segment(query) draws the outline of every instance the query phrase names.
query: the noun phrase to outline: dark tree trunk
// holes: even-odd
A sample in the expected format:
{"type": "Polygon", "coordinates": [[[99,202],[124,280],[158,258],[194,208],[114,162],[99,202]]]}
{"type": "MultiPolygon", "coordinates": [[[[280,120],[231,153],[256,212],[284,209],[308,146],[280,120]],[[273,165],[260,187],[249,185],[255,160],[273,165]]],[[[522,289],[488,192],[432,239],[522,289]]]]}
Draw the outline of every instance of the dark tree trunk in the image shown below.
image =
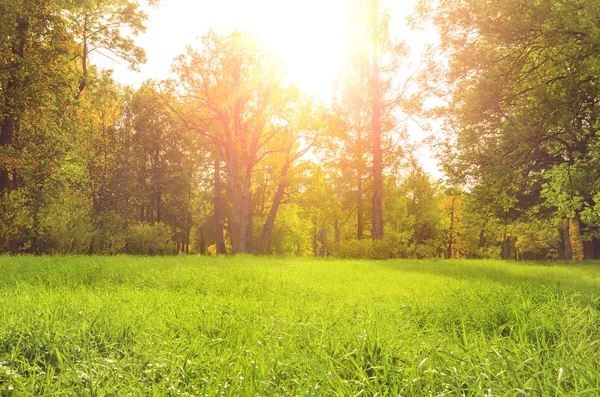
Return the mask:
{"type": "MultiPolygon", "coordinates": [[[[12,46],[11,51],[14,59],[10,67],[9,78],[3,91],[4,96],[6,99],[6,110],[2,116],[3,120],[0,130],[0,147],[12,146],[15,134],[18,127],[19,119],[22,110],[17,97],[22,94],[22,88],[18,82],[21,63],[25,56],[25,48],[27,40],[27,32],[29,28],[29,22],[28,18],[18,16],[16,20],[17,33],[18,37],[12,46]]],[[[11,189],[10,169],[0,168],[0,193],[11,189]]]]}
{"type": "Polygon", "coordinates": [[[238,93],[233,106],[233,130],[228,139],[227,146],[227,165],[229,173],[228,188],[231,201],[231,214],[230,231],[233,253],[243,253],[248,251],[252,244],[248,239],[248,231],[252,224],[251,191],[251,179],[254,157],[250,155],[246,156],[240,154],[252,150],[248,137],[248,129],[242,125],[243,102],[241,90],[241,78],[240,73],[242,65],[240,59],[236,59],[232,76],[234,92],[238,93]],[[241,146],[242,151],[234,149],[241,146]]]}
{"type": "Polygon", "coordinates": [[[88,58],[88,45],[87,41],[88,37],[88,16],[86,15],[84,19],[83,33],[84,37],[83,36],[82,52],[81,57],[82,55],[82,76],[80,80],[80,84],[79,85],[77,94],[75,95],[75,99],[78,100],[83,92],[87,84],[88,76],[88,64],[87,66],[88,58]]]}
{"type": "Polygon", "coordinates": [[[362,240],[364,234],[363,227],[364,212],[363,199],[362,173],[358,169],[357,192],[357,239],[362,240]]]}
{"type": "MultiPolygon", "coordinates": [[[[214,194],[213,198],[216,242],[216,250],[217,254],[225,254],[226,250],[223,233],[223,210],[221,197],[222,185],[220,172],[220,160],[215,158],[214,165],[214,194]]],[[[204,231],[201,232],[202,246],[202,254],[204,255],[204,235],[204,231]]]]}
{"type": "Polygon", "coordinates": [[[600,238],[594,238],[592,239],[593,251],[593,258],[591,259],[600,259],[600,238]]]}
{"type": "Polygon", "coordinates": [[[287,184],[284,180],[287,174],[290,164],[288,160],[284,165],[281,172],[281,177],[282,181],[279,183],[268,215],[263,228],[260,241],[257,249],[257,253],[263,255],[268,253],[272,232],[274,228],[274,224],[278,210],[284,196],[287,184]]]}
{"type": "Polygon", "coordinates": [[[160,147],[156,147],[154,151],[154,157],[152,167],[152,182],[156,190],[155,195],[155,204],[156,218],[156,222],[162,222],[162,210],[161,206],[162,194],[160,187],[162,178],[159,177],[160,157],[160,147]]]}
{"type": "Polygon", "coordinates": [[[372,229],[372,240],[383,239],[383,205],[382,201],[383,193],[383,173],[381,143],[381,105],[379,87],[378,42],[378,0],[374,0],[373,24],[372,29],[372,83],[372,138],[373,170],[372,229]]]}
{"type": "Polygon", "coordinates": [[[339,254],[340,236],[340,232],[339,221],[337,218],[334,222],[335,243],[336,253],[339,254]]]}
{"type": "MultiPolygon", "coordinates": [[[[4,115],[5,119],[0,130],[0,147],[8,146],[12,145],[14,134],[16,127],[16,120],[10,115],[4,115]]],[[[11,187],[10,178],[10,173],[9,169],[0,168],[0,193],[4,191],[9,191],[11,187]]]]}
{"type": "Polygon", "coordinates": [[[450,222],[449,235],[447,251],[447,258],[450,259],[453,257],[453,253],[452,248],[453,250],[454,229],[454,213],[455,197],[453,197],[452,201],[450,217],[450,222]]]}
{"type": "Polygon", "coordinates": [[[161,222],[162,220],[162,207],[161,203],[162,199],[162,193],[159,189],[156,193],[156,222],[161,222]]]}
{"type": "MultiPolygon", "coordinates": [[[[205,235],[203,228],[201,228],[200,231],[199,241],[198,245],[199,252],[201,255],[205,255],[206,254],[206,250],[205,235]]],[[[218,250],[217,248],[217,252],[218,254],[218,250]]],[[[218,244],[217,247],[218,249],[218,244]]]]}
{"type": "Polygon", "coordinates": [[[321,245],[319,249],[319,256],[324,257],[328,256],[327,255],[326,246],[326,229],[321,229],[319,232],[319,241],[321,245]]]}
{"type": "Polygon", "coordinates": [[[246,233],[246,240],[245,253],[253,253],[254,251],[253,225],[252,197],[250,191],[248,195],[248,200],[246,214],[247,218],[246,233]]]}
{"type": "Polygon", "coordinates": [[[247,252],[247,241],[248,225],[251,215],[250,189],[251,185],[251,170],[248,170],[244,178],[240,178],[240,166],[239,159],[231,159],[227,162],[228,172],[228,192],[231,199],[231,212],[230,233],[233,253],[240,253],[247,252]]]}
{"type": "Polygon", "coordinates": [[[318,248],[317,237],[318,239],[317,232],[317,227],[316,220],[313,220],[313,255],[316,256],[318,255],[317,246],[318,248]]]}
{"type": "Polygon", "coordinates": [[[510,248],[509,244],[508,237],[505,233],[503,238],[502,245],[502,256],[501,254],[502,259],[506,259],[505,260],[510,258],[510,248]]]}
{"type": "Polygon", "coordinates": [[[238,235],[238,249],[235,253],[248,253],[249,244],[248,237],[248,231],[251,226],[252,217],[251,200],[251,194],[250,189],[251,185],[250,170],[247,170],[244,180],[241,193],[241,199],[239,208],[240,212],[239,216],[240,220],[239,228],[236,234],[238,235]]]}
{"type": "Polygon", "coordinates": [[[591,259],[595,259],[594,244],[593,240],[589,241],[584,241],[583,244],[584,259],[588,260],[591,259]]]}

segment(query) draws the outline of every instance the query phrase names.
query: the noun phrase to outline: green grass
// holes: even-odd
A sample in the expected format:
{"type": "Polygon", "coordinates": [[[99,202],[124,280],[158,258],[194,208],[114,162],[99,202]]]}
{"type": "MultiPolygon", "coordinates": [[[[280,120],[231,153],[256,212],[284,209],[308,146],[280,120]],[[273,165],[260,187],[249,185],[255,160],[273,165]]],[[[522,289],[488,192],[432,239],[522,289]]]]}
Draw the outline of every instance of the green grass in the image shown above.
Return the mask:
{"type": "Polygon", "coordinates": [[[297,396],[553,396],[600,395],[600,265],[592,263],[557,265],[492,261],[355,261],[243,257],[211,258],[189,257],[137,258],[124,257],[0,257],[0,396],[52,395],[97,396],[158,395],[297,396]]]}

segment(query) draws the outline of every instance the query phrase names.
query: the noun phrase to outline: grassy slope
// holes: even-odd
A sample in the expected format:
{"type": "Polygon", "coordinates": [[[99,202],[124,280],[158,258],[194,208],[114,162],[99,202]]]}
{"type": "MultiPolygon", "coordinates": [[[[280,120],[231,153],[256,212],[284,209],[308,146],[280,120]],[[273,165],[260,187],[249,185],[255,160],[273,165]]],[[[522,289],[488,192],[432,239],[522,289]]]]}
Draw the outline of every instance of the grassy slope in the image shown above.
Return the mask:
{"type": "Polygon", "coordinates": [[[600,266],[592,264],[550,266],[487,261],[392,261],[380,262],[240,257],[226,258],[170,257],[158,258],[106,257],[0,257],[0,395],[163,395],[356,395],[400,395],[407,396],[454,395],[480,396],[489,395],[600,395],[600,266]]]}

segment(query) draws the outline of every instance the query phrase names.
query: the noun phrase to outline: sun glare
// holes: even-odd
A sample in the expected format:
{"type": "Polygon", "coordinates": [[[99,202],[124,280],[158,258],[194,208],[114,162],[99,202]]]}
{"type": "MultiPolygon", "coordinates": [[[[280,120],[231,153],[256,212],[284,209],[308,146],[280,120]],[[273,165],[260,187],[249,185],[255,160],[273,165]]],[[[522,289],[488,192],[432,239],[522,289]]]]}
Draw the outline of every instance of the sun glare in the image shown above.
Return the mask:
{"type": "MultiPolygon", "coordinates": [[[[130,71],[124,66],[106,59],[96,60],[102,67],[113,68],[117,79],[125,84],[139,86],[146,79],[162,80],[170,76],[172,60],[185,51],[186,46],[201,47],[201,37],[211,29],[222,35],[227,35],[236,29],[254,34],[269,50],[282,60],[289,80],[309,95],[316,96],[327,104],[331,102],[333,82],[343,68],[347,58],[354,32],[351,25],[353,0],[223,0],[210,2],[186,0],[165,0],[159,8],[148,8],[147,31],[135,40],[147,53],[147,63],[140,66],[140,72],[130,71]]],[[[435,33],[424,31],[418,32],[412,31],[406,26],[405,18],[412,10],[416,0],[380,0],[382,6],[391,9],[391,35],[405,40],[411,48],[412,65],[405,71],[408,75],[419,64],[418,59],[425,44],[432,41],[435,33]]],[[[419,151],[425,169],[437,176],[441,175],[427,150],[424,146],[419,151]]],[[[409,125],[409,133],[414,141],[420,141],[423,137],[419,127],[409,125]]]]}
{"type": "MultiPolygon", "coordinates": [[[[111,61],[106,60],[100,61],[115,69],[116,77],[124,83],[137,86],[147,78],[162,79],[169,76],[171,61],[185,50],[186,45],[198,46],[200,38],[211,28],[221,34],[227,34],[236,29],[254,34],[262,41],[267,49],[283,60],[289,79],[310,95],[315,95],[327,102],[331,96],[332,82],[344,65],[349,44],[349,0],[223,0],[215,2],[180,0],[168,0],[156,9],[146,9],[149,16],[147,32],[136,40],[146,50],[148,62],[140,67],[140,73],[129,71],[111,61]]],[[[392,7],[393,17],[399,26],[404,26],[404,17],[412,7],[413,1],[396,2],[390,1],[386,6],[392,7]]]]}

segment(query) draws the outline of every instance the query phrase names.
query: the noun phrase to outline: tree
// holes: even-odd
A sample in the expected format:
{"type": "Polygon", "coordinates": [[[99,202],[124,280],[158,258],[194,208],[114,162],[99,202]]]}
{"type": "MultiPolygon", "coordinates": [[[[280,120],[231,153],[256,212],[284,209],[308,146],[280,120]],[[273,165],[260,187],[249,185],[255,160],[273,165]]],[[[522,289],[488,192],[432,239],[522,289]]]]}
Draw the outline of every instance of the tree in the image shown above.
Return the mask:
{"type": "Polygon", "coordinates": [[[322,147],[323,157],[322,162],[330,167],[339,169],[340,174],[339,181],[347,191],[349,197],[354,201],[356,209],[356,237],[359,241],[364,237],[365,207],[364,197],[367,193],[366,185],[373,186],[369,183],[370,175],[371,156],[366,148],[372,147],[372,135],[370,131],[370,125],[367,121],[370,113],[369,106],[369,96],[363,86],[364,82],[369,78],[370,67],[364,54],[355,54],[347,60],[346,65],[336,84],[334,100],[332,107],[335,116],[330,122],[330,128],[322,147]]]}
{"type": "MultiPolygon", "coordinates": [[[[443,2],[421,1],[418,11],[422,19],[433,22],[441,34],[441,50],[448,56],[448,62],[437,67],[436,73],[430,72],[429,76],[439,75],[441,80],[429,84],[447,88],[445,95],[448,106],[443,110],[450,138],[444,162],[446,171],[457,181],[474,185],[494,182],[511,199],[513,208],[532,208],[544,200],[540,193],[548,171],[588,159],[590,145],[598,139],[597,123],[599,110],[596,104],[600,95],[597,70],[600,60],[597,49],[599,43],[595,21],[600,17],[600,6],[595,2],[554,1],[526,3],[506,0],[480,4],[467,1],[443,2]],[[531,194],[523,196],[521,187],[525,187],[531,194]]],[[[580,222],[574,218],[566,223],[580,222]]]]}
{"type": "Polygon", "coordinates": [[[445,258],[457,258],[464,257],[465,251],[464,242],[461,236],[464,234],[462,222],[463,214],[462,198],[463,192],[459,189],[450,188],[446,190],[444,195],[441,199],[440,208],[448,220],[447,241],[445,253],[445,258]]]}
{"type": "MultiPolygon", "coordinates": [[[[146,60],[144,50],[140,47],[136,46],[132,36],[136,36],[145,31],[144,23],[148,16],[139,8],[139,4],[135,1],[127,0],[71,0],[68,9],[67,18],[70,25],[70,30],[77,45],[75,56],[80,62],[81,72],[75,98],[79,99],[88,83],[88,74],[91,55],[96,54],[114,60],[123,60],[129,64],[132,69],[136,69],[138,65],[146,60]],[[131,34],[125,36],[124,31],[131,34]]],[[[159,0],[146,0],[151,5],[157,5],[159,0]]]]}
{"type": "Polygon", "coordinates": [[[355,56],[362,57],[364,67],[368,65],[368,73],[359,73],[359,89],[366,93],[365,104],[367,108],[365,114],[370,118],[372,185],[372,230],[371,235],[373,240],[383,239],[384,228],[383,209],[383,171],[386,165],[384,161],[383,144],[386,135],[393,131],[399,132],[397,114],[402,109],[407,110],[409,80],[401,81],[399,72],[407,58],[408,48],[405,43],[392,37],[389,30],[390,16],[389,10],[380,7],[380,0],[361,0],[356,3],[355,22],[355,42],[353,47],[357,49],[355,56]]]}
{"type": "Polygon", "coordinates": [[[280,154],[283,158],[277,180],[277,186],[269,211],[268,215],[263,226],[259,244],[257,250],[257,254],[267,254],[279,207],[282,203],[286,190],[290,185],[290,170],[295,164],[300,159],[312,148],[324,127],[319,119],[324,119],[324,111],[315,105],[309,100],[304,106],[301,112],[293,117],[294,124],[284,130],[279,134],[278,139],[283,141],[275,146],[283,145],[283,149],[280,154]]]}
{"type": "Polygon", "coordinates": [[[276,138],[292,127],[295,114],[295,104],[298,94],[297,89],[283,85],[277,63],[261,49],[258,43],[248,35],[236,32],[224,37],[211,32],[203,38],[203,48],[200,53],[189,47],[186,54],[179,57],[174,67],[188,113],[179,112],[189,129],[209,139],[224,162],[227,175],[227,193],[232,206],[229,226],[233,253],[252,252],[252,204],[251,196],[252,174],[257,164],[270,154],[283,151],[290,146],[284,142],[284,146],[274,145],[282,141],[276,138]]]}
{"type": "MultiPolygon", "coordinates": [[[[63,99],[64,89],[71,85],[67,56],[71,42],[66,24],[62,17],[62,9],[52,2],[31,1],[29,2],[3,2],[0,6],[0,163],[0,193],[11,190],[18,184],[18,166],[23,163],[22,153],[28,137],[23,124],[23,118],[28,109],[30,113],[37,113],[37,118],[48,113],[47,106],[59,107],[64,113],[70,104],[63,99]],[[14,144],[17,139],[22,140],[19,145],[14,144]]],[[[42,117],[39,124],[43,124],[46,120],[42,117]]]]}

